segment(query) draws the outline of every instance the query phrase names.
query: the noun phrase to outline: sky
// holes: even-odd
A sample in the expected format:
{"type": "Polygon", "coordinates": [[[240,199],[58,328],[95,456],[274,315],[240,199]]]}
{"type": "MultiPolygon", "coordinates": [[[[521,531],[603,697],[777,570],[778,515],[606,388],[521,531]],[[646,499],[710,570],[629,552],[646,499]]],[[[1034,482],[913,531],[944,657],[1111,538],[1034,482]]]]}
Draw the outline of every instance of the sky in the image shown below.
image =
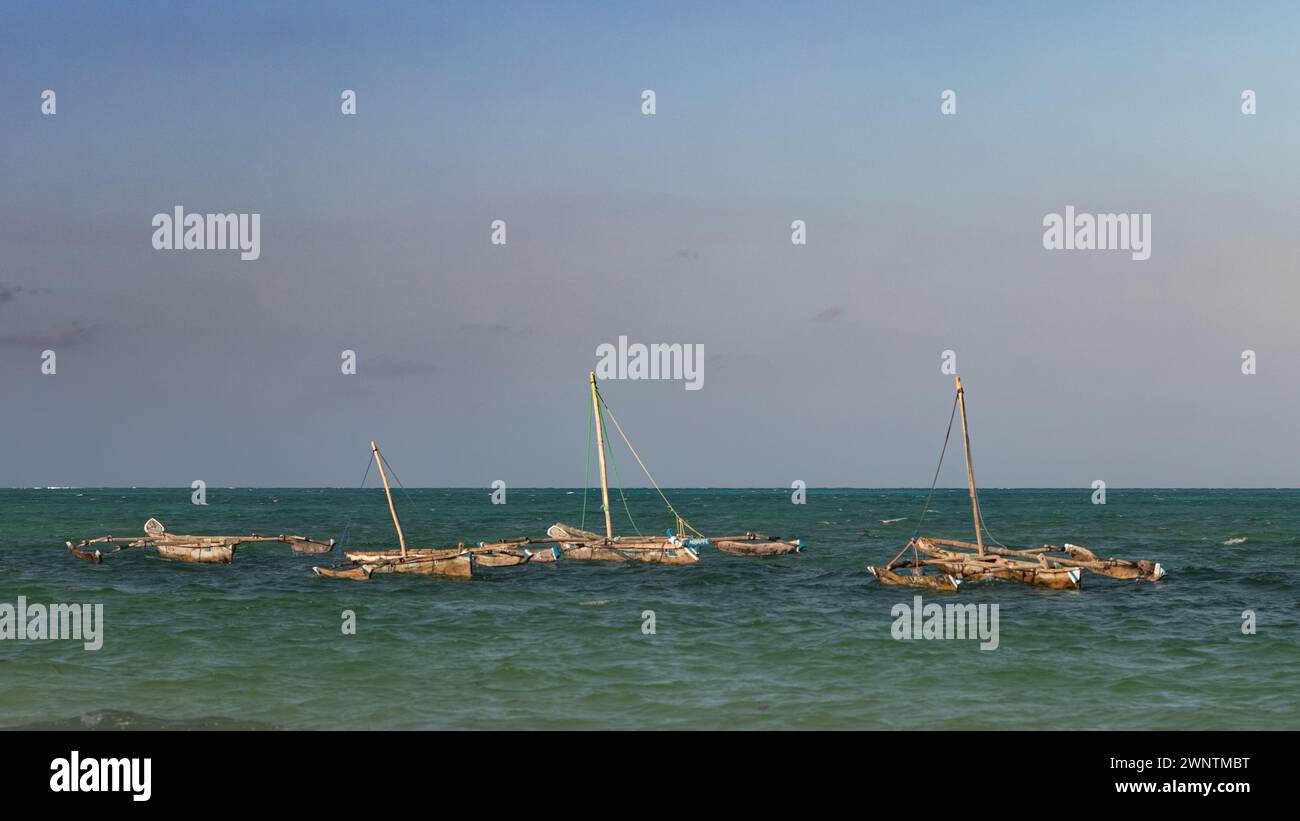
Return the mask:
{"type": "MultiPolygon", "coordinates": [[[[1300,101],[1300,9],[1291,4],[580,3],[4,4],[0,24],[0,486],[356,486],[375,438],[407,486],[581,486],[591,371],[599,345],[618,341],[703,345],[703,389],[688,392],[680,380],[607,380],[601,391],[662,486],[927,486],[954,393],[941,356],[951,349],[966,387],[977,476],[983,486],[1297,487],[1299,364],[1295,251],[1300,101]],[[180,204],[188,211],[261,214],[261,259],[241,262],[237,252],[154,250],[152,218],[180,204]],[[1152,256],[1043,248],[1043,217],[1071,206],[1088,213],[1150,213],[1152,256]],[[340,112],[342,90],[357,92],[357,114],[340,112]],[[56,114],[41,114],[42,90],[57,92],[56,114]],[[341,351],[356,351],[357,373],[341,373],[341,351]],[[807,244],[791,243],[791,221],[806,222],[807,244]],[[492,245],[490,225],[505,220],[507,244],[492,245]],[[1257,114],[1241,113],[1243,89],[1256,92],[1257,114]],[[42,374],[42,351],[56,351],[57,373],[42,374]],[[1256,373],[1242,374],[1242,351],[1256,351],[1256,373]],[[956,91],[956,114],[939,109],[945,89],[956,91]],[[642,114],[644,89],[656,92],[656,113],[642,114]]],[[[960,460],[949,460],[940,484],[963,484],[960,460]]],[[[631,457],[615,453],[631,486],[631,457]]]]}

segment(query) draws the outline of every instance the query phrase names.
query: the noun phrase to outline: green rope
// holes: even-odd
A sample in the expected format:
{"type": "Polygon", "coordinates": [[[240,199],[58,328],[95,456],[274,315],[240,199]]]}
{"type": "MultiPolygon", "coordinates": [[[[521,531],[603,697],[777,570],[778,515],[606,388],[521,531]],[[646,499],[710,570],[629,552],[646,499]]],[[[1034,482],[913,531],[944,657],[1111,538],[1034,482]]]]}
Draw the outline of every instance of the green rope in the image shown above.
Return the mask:
{"type": "Polygon", "coordinates": [[[589,487],[589,476],[592,424],[593,417],[592,408],[588,402],[588,424],[586,430],[586,442],[584,452],[584,488],[582,512],[580,524],[580,529],[585,529],[585,517],[587,506],[587,498],[589,487]]]}
{"type": "Polygon", "coordinates": [[[618,473],[616,464],[613,459],[612,452],[607,442],[606,445],[607,458],[614,474],[615,482],[618,487],[620,497],[622,500],[625,511],[632,528],[638,536],[642,535],[636,525],[629,508],[620,478],[618,473]]]}

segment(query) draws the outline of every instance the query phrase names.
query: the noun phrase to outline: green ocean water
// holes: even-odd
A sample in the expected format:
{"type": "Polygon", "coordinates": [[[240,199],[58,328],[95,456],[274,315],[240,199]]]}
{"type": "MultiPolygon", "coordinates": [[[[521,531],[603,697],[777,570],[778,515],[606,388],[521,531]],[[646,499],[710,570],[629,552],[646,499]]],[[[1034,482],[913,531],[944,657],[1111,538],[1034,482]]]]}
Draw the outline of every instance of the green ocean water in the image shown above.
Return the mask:
{"type": "MultiPolygon", "coordinates": [[[[178,534],[303,533],[319,538],[340,537],[350,520],[349,547],[395,547],[396,541],[381,490],[208,489],[208,506],[194,506],[186,489],[0,490],[0,601],[103,603],[105,642],[97,652],[70,641],[0,641],[0,727],[490,728],[997,729],[1300,729],[1300,490],[1108,490],[1107,505],[1091,505],[1091,490],[982,490],[985,519],[999,541],[1021,547],[1070,541],[1109,555],[1160,560],[1171,574],[1160,583],[1131,583],[1086,574],[1081,591],[1049,591],[1011,583],[968,584],[956,596],[928,595],[926,601],[999,604],[999,648],[981,652],[978,641],[898,641],[891,638],[891,608],[915,593],[871,582],[863,567],[890,559],[911,533],[925,496],[919,490],[809,489],[806,504],[792,505],[789,490],[668,490],[677,508],[706,533],[756,530],[806,541],[800,555],[759,559],[728,556],[706,547],[699,565],[679,567],[577,561],[480,571],[472,581],[390,575],[359,583],[318,578],[309,569],[332,558],[295,556],[280,544],[242,546],[230,566],[170,563],[141,550],[97,566],[72,559],[63,541],[135,533],[153,515],[178,534]],[[344,609],[358,616],[355,636],[341,630],[344,609]],[[1245,610],[1256,613],[1257,634],[1241,632],[1245,610]],[[655,635],[641,632],[645,610],[655,611],[655,635]]],[[[417,489],[397,497],[410,544],[425,547],[541,533],[552,521],[580,522],[583,491],[511,488],[505,505],[492,505],[487,490],[417,489]]],[[[939,490],[930,506],[925,533],[960,538],[971,535],[965,490],[939,490]]],[[[660,532],[672,524],[652,490],[631,490],[628,507],[642,532],[660,532]]],[[[616,530],[632,532],[616,496],[616,530]]],[[[595,496],[588,498],[587,525],[598,529],[595,496]]]]}

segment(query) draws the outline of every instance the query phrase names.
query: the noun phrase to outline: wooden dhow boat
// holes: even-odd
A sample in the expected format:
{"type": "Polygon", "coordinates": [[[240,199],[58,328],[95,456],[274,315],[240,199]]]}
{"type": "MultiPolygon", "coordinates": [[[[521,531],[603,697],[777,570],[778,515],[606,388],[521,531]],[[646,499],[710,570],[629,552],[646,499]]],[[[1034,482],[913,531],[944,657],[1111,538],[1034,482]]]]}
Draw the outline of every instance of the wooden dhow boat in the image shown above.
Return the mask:
{"type": "Polygon", "coordinates": [[[866,568],[882,584],[919,586],[937,590],[956,591],[963,581],[994,579],[1017,581],[1053,589],[1079,589],[1084,569],[1114,578],[1158,580],[1167,574],[1160,563],[1143,560],[1101,559],[1090,550],[1071,544],[1059,548],[1051,545],[1023,550],[1009,548],[990,538],[994,545],[985,545],[984,536],[989,531],[983,522],[973,468],[964,389],[957,376],[953,415],[960,408],[965,462],[976,542],[920,536],[919,531],[935,487],[952,428],[953,419],[951,415],[934,480],[912,536],[902,550],[885,566],[866,568]],[[910,548],[913,557],[902,559],[910,548]],[[925,575],[927,567],[937,572],[925,575]]]}
{"type": "Polygon", "coordinates": [[[77,558],[99,564],[107,557],[132,549],[154,548],[162,558],[177,561],[208,564],[227,564],[233,561],[236,548],[244,544],[260,542],[278,542],[290,545],[294,553],[319,554],[330,552],[336,542],[332,539],[325,543],[305,536],[289,535],[206,536],[173,534],[166,532],[164,525],[155,518],[150,518],[144,525],[144,538],[106,536],[82,541],[76,544],[66,542],[67,549],[77,558]],[[110,550],[102,551],[98,546],[117,545],[110,550]]]}
{"type": "Polygon", "coordinates": [[[483,545],[467,548],[463,543],[451,548],[408,548],[392,495],[385,467],[386,462],[379,451],[376,443],[372,441],[372,456],[380,474],[399,544],[399,550],[344,550],[347,561],[328,567],[314,567],[313,571],[320,577],[367,580],[377,573],[412,573],[424,575],[439,575],[457,578],[471,578],[474,566],[489,567],[515,566],[529,562],[533,554],[528,550],[507,545],[483,545]]]}
{"type": "Polygon", "coordinates": [[[699,561],[699,554],[697,549],[673,537],[605,536],[559,523],[550,526],[547,533],[559,542],[560,555],[567,560],[618,561],[634,561],[663,564],[692,564],[699,561]]]}
{"type": "MultiPolygon", "coordinates": [[[[671,534],[664,537],[644,536],[613,536],[606,456],[607,449],[603,410],[606,410],[593,371],[589,375],[592,409],[595,427],[605,531],[602,535],[558,522],[547,529],[547,535],[558,542],[559,554],[566,560],[619,561],[635,561],[660,564],[693,564],[699,561],[698,544],[671,534]]],[[[652,483],[670,509],[676,513],[651,476],[652,483]]],[[[644,464],[624,436],[624,440],[644,470],[644,464]]],[[[685,525],[684,519],[677,515],[679,527],[685,525]]],[[[614,422],[622,436],[621,428],[614,422]]]]}
{"type": "Polygon", "coordinates": [[[750,532],[736,536],[708,537],[685,520],[668,499],[646,466],[605,401],[597,385],[595,373],[591,371],[589,378],[591,397],[591,414],[595,421],[596,442],[600,469],[602,508],[606,534],[602,535],[558,522],[546,531],[548,536],[560,543],[556,555],[569,559],[607,561],[637,561],[668,564],[690,564],[699,561],[699,549],[711,545],[726,553],[744,556],[768,556],[798,553],[805,547],[800,539],[792,541],[750,532]],[[607,467],[607,432],[604,421],[606,414],[637,463],[676,521],[676,526],[663,536],[614,536],[612,526],[607,467]]]}

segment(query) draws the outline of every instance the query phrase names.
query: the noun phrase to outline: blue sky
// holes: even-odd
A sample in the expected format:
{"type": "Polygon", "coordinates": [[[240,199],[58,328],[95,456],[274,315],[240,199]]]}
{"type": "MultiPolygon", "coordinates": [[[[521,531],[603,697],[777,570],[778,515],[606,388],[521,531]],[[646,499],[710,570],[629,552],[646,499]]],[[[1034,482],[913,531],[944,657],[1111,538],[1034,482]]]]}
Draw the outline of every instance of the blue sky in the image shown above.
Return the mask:
{"type": "Polygon", "coordinates": [[[676,382],[610,382],[605,395],[661,482],[672,486],[925,485],[947,419],[952,379],[939,371],[941,351],[953,348],[968,388],[980,481],[1007,486],[1295,486],[1297,352],[1294,208],[1300,128],[1300,14],[1289,4],[815,4],[316,4],[108,5],[49,3],[0,11],[0,416],[0,485],[351,485],[371,438],[377,438],[411,485],[578,485],[586,412],[584,386],[599,344],[617,339],[704,344],[705,389],[687,392],[676,382]],[[150,218],[180,204],[194,211],[261,212],[263,257],[152,250],[150,218]],[[1083,211],[1152,213],[1153,257],[1140,263],[1119,252],[1045,252],[1040,221],[1069,204],[1083,211]],[[507,220],[508,245],[489,244],[491,220],[507,220]],[[357,90],[358,115],[340,115],[339,93],[357,90]],[[40,374],[40,351],[57,350],[59,374],[40,374]],[[40,115],[40,91],[57,90],[58,114],[40,115]],[[808,222],[808,245],[790,245],[791,220],[808,222]],[[341,350],[357,350],[358,375],[339,373],[341,350]],[[940,92],[957,91],[957,116],[939,114],[940,92]],[[1256,90],[1259,114],[1242,116],[1239,94],[1256,90]],[[655,89],[658,113],[640,115],[640,92],[655,89]],[[1241,374],[1240,353],[1257,351],[1258,374],[1241,374]]]}

